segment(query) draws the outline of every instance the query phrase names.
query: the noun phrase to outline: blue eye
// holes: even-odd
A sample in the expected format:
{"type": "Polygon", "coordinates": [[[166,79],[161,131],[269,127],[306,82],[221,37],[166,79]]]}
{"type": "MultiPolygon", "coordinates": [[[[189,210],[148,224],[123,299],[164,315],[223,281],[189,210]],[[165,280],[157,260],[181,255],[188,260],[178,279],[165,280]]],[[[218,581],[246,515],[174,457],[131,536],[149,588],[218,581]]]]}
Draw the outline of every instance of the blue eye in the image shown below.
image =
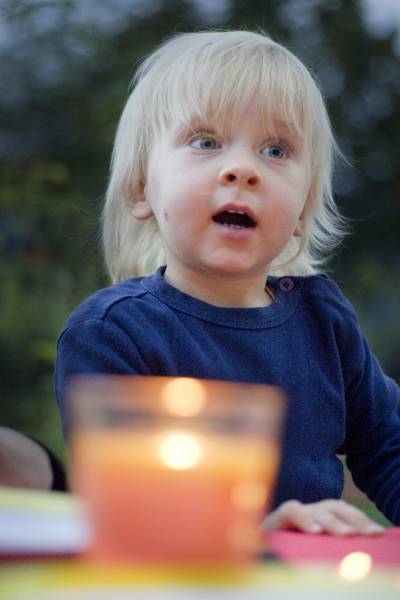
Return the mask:
{"type": "Polygon", "coordinates": [[[271,144],[262,149],[262,154],[271,158],[281,160],[285,160],[290,154],[288,150],[284,145],[280,144],[271,144]]]}
{"type": "Polygon", "coordinates": [[[221,148],[220,144],[215,137],[211,134],[201,134],[191,141],[189,145],[193,148],[201,150],[215,150],[221,148]]]}

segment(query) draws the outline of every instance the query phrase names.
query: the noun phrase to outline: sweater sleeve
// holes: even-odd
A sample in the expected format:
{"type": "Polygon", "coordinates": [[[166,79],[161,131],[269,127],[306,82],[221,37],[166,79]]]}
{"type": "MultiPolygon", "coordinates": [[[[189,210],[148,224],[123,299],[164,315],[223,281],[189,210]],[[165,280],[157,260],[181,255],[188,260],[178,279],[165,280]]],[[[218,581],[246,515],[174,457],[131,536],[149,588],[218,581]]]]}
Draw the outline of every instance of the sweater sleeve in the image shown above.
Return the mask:
{"type": "Polygon", "coordinates": [[[379,364],[359,330],[357,325],[350,336],[349,345],[346,353],[349,361],[354,365],[358,363],[358,369],[347,383],[346,395],[347,411],[347,421],[345,451],[347,455],[347,464],[358,487],[363,490],[385,516],[395,524],[400,526],[400,389],[396,382],[384,374],[379,364]]]}
{"type": "Polygon", "coordinates": [[[77,374],[141,374],[146,375],[151,373],[137,346],[130,336],[115,323],[100,319],[87,319],[81,322],[76,323],[66,328],[59,337],[57,348],[57,356],[55,370],[55,389],[57,402],[60,410],[64,433],[67,433],[69,414],[67,403],[66,390],[70,377],[77,374]]]}
{"type": "Polygon", "coordinates": [[[48,457],[49,462],[52,475],[51,491],[60,491],[64,492],[68,491],[68,485],[65,467],[57,455],[46,445],[42,442],[36,438],[32,436],[28,436],[36,443],[41,447],[48,457]]]}

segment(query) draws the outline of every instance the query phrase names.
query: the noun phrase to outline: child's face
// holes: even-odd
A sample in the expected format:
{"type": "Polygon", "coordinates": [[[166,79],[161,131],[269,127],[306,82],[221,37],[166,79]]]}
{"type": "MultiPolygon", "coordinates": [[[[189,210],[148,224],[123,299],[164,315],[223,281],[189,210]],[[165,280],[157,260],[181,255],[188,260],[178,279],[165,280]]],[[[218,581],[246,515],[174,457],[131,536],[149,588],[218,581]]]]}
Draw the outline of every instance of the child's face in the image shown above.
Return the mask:
{"type": "Polygon", "coordinates": [[[250,106],[236,118],[229,122],[224,131],[218,130],[218,124],[209,121],[193,122],[190,127],[172,127],[159,135],[150,156],[142,200],[136,203],[133,213],[137,218],[146,218],[153,213],[158,223],[169,273],[174,270],[186,276],[200,272],[217,277],[240,277],[259,276],[264,282],[271,262],[281,251],[291,237],[301,233],[302,214],[309,188],[309,158],[303,148],[302,140],[276,119],[273,132],[263,129],[260,113],[256,106],[250,106]]]}

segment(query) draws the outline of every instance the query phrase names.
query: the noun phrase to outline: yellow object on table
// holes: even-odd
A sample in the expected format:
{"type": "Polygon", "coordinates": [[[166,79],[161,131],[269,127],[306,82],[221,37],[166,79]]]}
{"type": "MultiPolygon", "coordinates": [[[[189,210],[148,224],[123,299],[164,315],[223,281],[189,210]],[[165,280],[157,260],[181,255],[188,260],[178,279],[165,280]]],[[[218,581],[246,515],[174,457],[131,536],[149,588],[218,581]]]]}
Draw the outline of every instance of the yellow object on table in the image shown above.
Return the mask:
{"type": "Polygon", "coordinates": [[[74,495],[60,492],[50,492],[7,487],[0,487],[0,560],[7,556],[18,556],[69,555],[81,551],[87,543],[87,529],[83,514],[83,508],[81,503],[74,495]]]}
{"type": "Polygon", "coordinates": [[[348,600],[397,600],[400,596],[400,576],[382,572],[376,573],[357,583],[350,583],[340,579],[334,568],[307,568],[295,569],[276,564],[257,565],[245,568],[189,567],[141,567],[134,565],[103,568],[74,561],[46,563],[26,563],[14,566],[0,568],[0,599],[5,600],[125,600],[132,598],[136,600],[216,600],[220,599],[241,600],[275,599],[284,600],[348,600]]]}

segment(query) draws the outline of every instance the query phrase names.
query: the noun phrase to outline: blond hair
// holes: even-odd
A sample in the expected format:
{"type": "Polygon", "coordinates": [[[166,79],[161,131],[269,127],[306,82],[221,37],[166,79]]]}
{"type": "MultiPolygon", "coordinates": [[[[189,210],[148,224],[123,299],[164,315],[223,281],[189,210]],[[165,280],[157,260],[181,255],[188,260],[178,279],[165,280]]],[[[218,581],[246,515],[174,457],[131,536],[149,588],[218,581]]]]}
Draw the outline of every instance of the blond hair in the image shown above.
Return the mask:
{"type": "Polygon", "coordinates": [[[106,264],[113,281],[120,281],[130,277],[149,274],[165,262],[157,223],[153,216],[146,220],[135,220],[127,209],[135,202],[145,178],[149,155],[158,133],[170,125],[212,115],[213,120],[224,120],[229,115],[236,114],[252,99],[257,98],[266,120],[276,114],[301,135],[310,159],[311,184],[304,211],[304,228],[301,238],[293,237],[271,265],[271,274],[311,274],[320,271],[326,255],[341,241],[345,231],[344,222],[333,199],[331,183],[334,156],[338,151],[332,133],[329,119],[321,93],[309,71],[291,52],[262,33],[243,31],[205,31],[175,35],[163,43],[141,63],[133,79],[131,92],[120,119],[112,156],[110,177],[103,214],[103,241],[106,264]]]}

